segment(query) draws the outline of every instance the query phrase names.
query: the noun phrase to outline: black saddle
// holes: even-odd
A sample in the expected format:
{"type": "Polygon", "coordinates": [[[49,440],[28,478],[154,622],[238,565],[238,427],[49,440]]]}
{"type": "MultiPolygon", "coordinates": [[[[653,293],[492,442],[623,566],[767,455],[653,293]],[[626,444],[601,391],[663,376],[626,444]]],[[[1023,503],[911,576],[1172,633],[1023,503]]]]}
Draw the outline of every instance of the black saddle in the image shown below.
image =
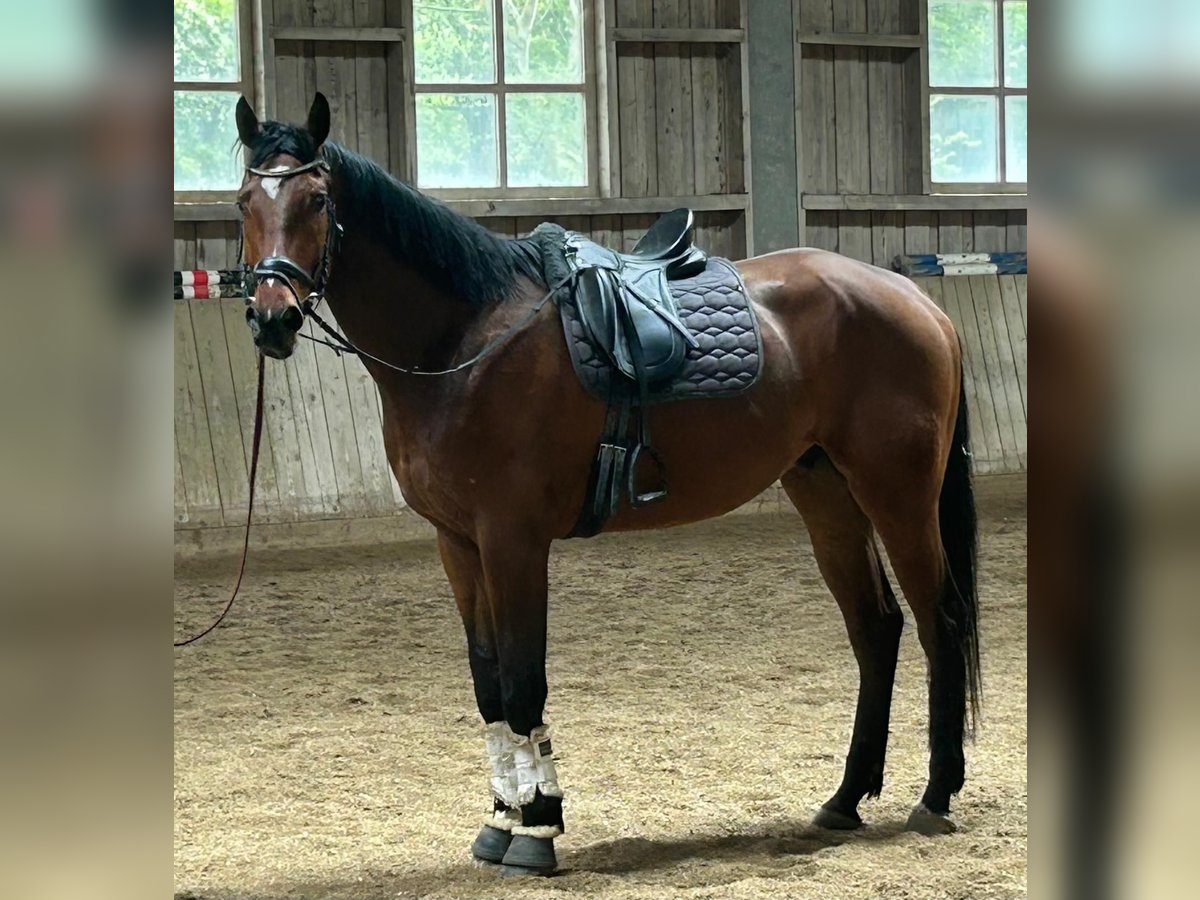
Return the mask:
{"type": "Polygon", "coordinates": [[[683,369],[689,351],[699,345],[681,318],[669,283],[693,277],[706,269],[708,255],[693,245],[694,213],[683,207],[661,216],[630,253],[619,253],[572,231],[565,234],[565,257],[574,275],[573,303],[591,344],[623,378],[626,389],[615,388],[610,396],[607,421],[593,468],[587,503],[573,534],[594,534],[617,508],[623,488],[635,508],[667,497],[667,489],[662,461],[652,446],[644,411],[655,391],[670,383],[683,369]],[[647,491],[638,488],[639,462],[647,456],[652,462],[654,483],[647,491]],[[631,418],[636,418],[635,434],[629,435],[631,418]]]}
{"type": "Polygon", "coordinates": [[[693,245],[694,213],[682,207],[661,217],[628,255],[606,248],[577,233],[567,232],[567,261],[577,273],[575,301],[581,319],[597,348],[609,358],[610,365],[635,384],[644,398],[654,387],[674,377],[682,368],[688,348],[696,348],[696,341],[681,320],[668,282],[690,277],[705,269],[707,255],[693,245]]]}

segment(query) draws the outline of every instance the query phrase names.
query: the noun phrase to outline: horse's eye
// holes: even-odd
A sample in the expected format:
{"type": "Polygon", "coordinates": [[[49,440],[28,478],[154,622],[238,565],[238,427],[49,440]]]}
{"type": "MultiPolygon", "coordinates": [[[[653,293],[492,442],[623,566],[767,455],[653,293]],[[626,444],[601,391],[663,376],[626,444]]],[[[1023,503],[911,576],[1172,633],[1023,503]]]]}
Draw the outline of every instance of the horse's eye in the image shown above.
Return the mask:
{"type": "Polygon", "coordinates": [[[315,194],[313,197],[313,207],[318,210],[324,209],[327,203],[327,196],[324,194],[315,194]]]}

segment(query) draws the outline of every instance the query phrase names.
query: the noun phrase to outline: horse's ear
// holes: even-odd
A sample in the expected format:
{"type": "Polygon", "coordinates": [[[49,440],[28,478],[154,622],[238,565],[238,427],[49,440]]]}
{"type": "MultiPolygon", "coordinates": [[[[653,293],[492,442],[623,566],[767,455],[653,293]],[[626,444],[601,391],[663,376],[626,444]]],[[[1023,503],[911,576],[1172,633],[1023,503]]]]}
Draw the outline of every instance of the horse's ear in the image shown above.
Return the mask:
{"type": "Polygon", "coordinates": [[[243,145],[251,147],[261,132],[259,121],[253,109],[244,96],[241,96],[237,104],[235,114],[239,138],[243,145]]]}
{"type": "Polygon", "coordinates": [[[330,129],[330,108],[326,97],[321,92],[317,92],[309,111],[306,126],[314,141],[315,147],[320,148],[328,136],[330,129]]]}

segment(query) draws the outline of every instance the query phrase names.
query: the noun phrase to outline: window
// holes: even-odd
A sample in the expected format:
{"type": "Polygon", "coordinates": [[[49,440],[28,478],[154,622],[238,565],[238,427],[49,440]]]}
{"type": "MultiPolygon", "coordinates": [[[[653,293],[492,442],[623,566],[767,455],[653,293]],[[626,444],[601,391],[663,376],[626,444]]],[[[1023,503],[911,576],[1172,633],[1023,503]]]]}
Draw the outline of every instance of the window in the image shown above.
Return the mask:
{"type": "Polygon", "coordinates": [[[1025,0],[928,0],[929,34],[930,176],[935,188],[1020,189],[1026,185],[1028,148],[1027,7],[1025,0]]]}
{"type": "Polygon", "coordinates": [[[241,184],[242,160],[234,148],[236,133],[234,110],[238,97],[243,94],[253,102],[251,44],[252,13],[248,0],[174,0],[174,190],[199,198],[231,192],[241,184]]]}
{"type": "Polygon", "coordinates": [[[572,196],[586,194],[595,181],[594,151],[587,124],[591,117],[592,93],[589,88],[588,12],[579,0],[414,0],[413,22],[418,186],[424,189],[474,190],[491,188],[508,195],[572,196]]]}

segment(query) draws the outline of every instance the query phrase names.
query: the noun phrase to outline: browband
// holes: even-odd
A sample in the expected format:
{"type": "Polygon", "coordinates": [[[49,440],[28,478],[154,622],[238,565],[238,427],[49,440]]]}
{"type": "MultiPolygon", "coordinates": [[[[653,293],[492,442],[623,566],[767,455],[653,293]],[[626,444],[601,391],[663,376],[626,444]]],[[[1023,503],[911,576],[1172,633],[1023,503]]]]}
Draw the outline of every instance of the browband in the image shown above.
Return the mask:
{"type": "Polygon", "coordinates": [[[294,168],[276,171],[246,166],[246,172],[262,177],[287,178],[318,168],[328,172],[330,167],[327,161],[322,156],[312,161],[294,168]]]}

